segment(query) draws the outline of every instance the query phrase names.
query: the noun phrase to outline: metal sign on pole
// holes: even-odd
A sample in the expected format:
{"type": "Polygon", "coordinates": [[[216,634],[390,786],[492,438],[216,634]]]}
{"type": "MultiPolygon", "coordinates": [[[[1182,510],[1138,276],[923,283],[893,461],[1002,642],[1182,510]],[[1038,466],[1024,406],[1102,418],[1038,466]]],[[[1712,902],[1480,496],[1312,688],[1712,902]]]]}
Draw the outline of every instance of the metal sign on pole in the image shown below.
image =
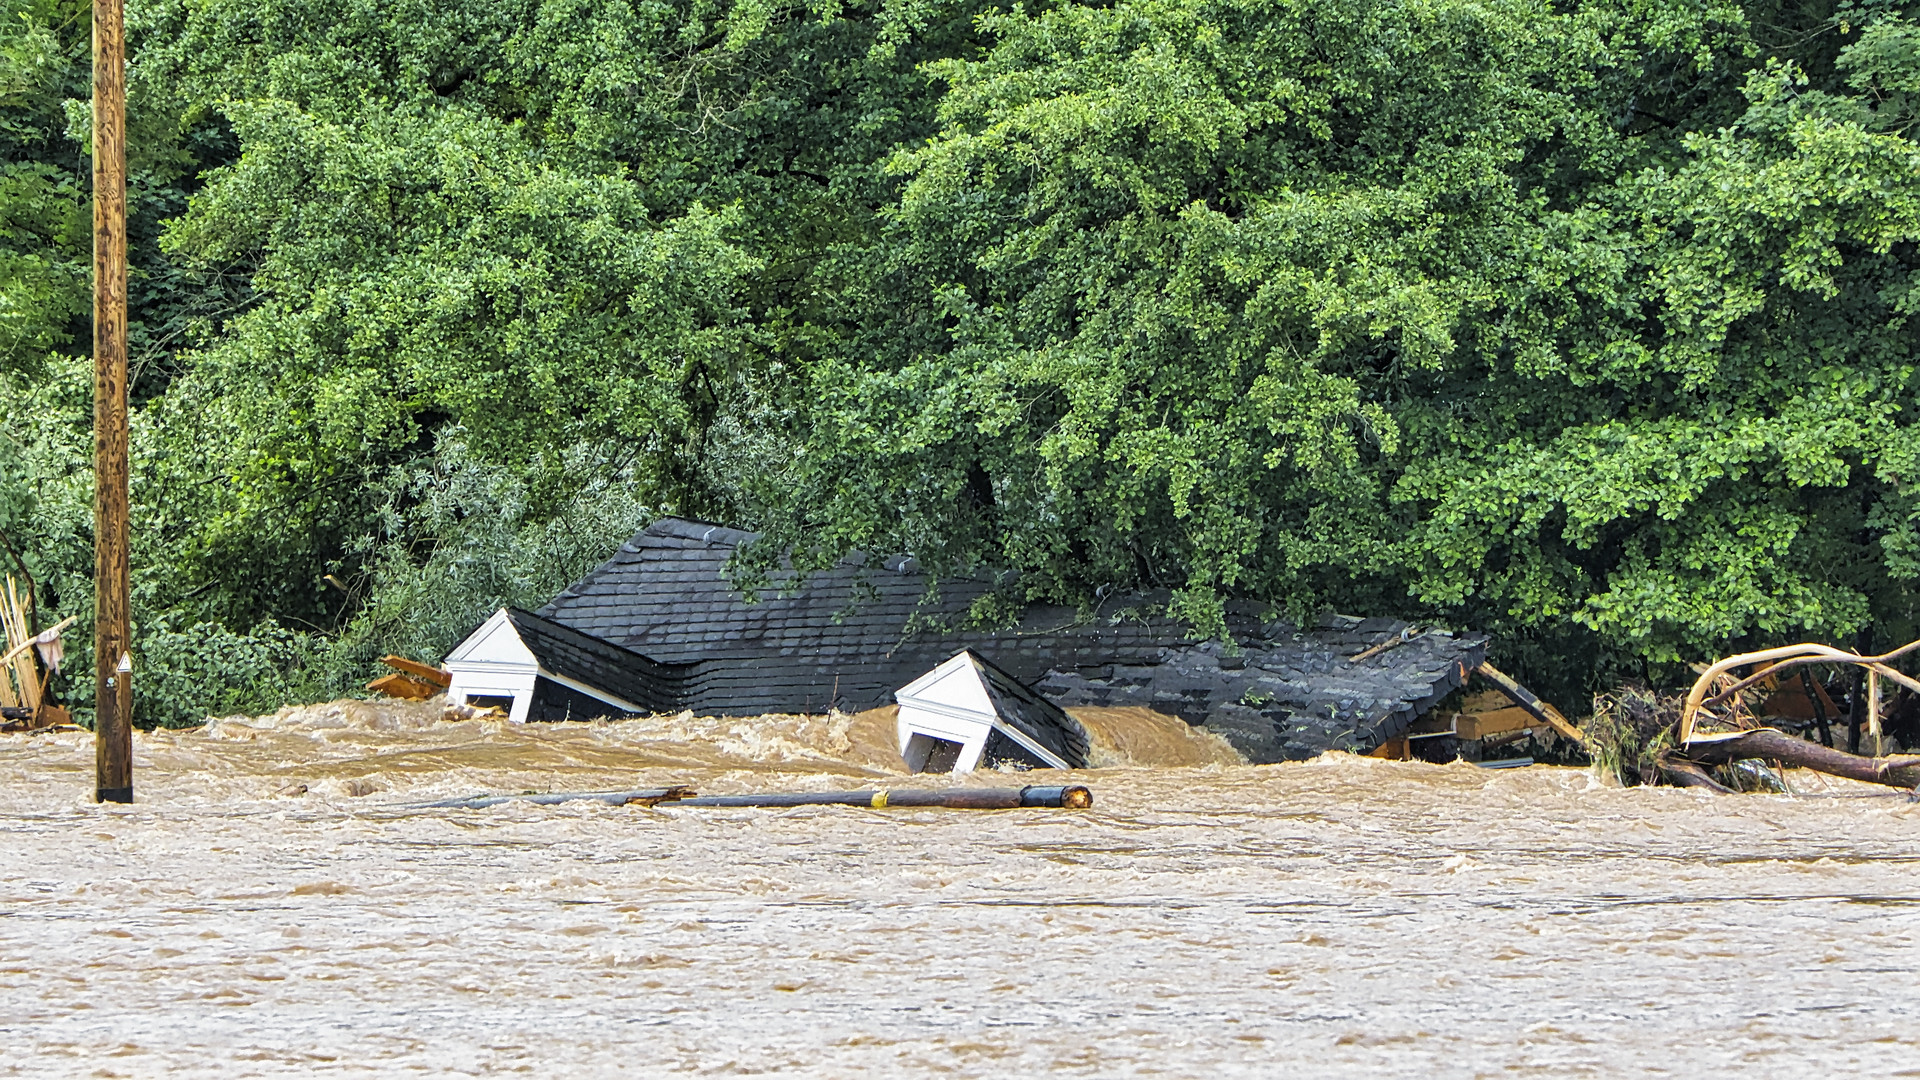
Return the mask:
{"type": "Polygon", "coordinates": [[[126,164],[123,0],[93,0],[93,97],[92,104],[94,267],[95,452],[95,671],[96,802],[131,802],[131,651],[129,562],[126,164]]]}

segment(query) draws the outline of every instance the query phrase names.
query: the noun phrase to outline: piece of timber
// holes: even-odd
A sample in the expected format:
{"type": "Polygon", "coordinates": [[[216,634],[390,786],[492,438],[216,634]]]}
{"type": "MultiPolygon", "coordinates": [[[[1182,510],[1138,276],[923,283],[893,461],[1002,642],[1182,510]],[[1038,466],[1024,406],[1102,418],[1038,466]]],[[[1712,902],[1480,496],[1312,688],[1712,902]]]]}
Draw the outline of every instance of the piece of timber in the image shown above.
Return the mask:
{"type": "Polygon", "coordinates": [[[450,673],[440,668],[410,660],[396,655],[386,655],[381,658],[382,663],[399,671],[415,677],[441,689],[450,687],[451,677],[450,673]]]}
{"type": "Polygon", "coordinates": [[[1920,755],[1873,758],[1819,745],[1772,728],[1722,735],[1697,736],[1683,747],[1687,757],[1701,763],[1719,764],[1748,759],[1772,760],[1858,781],[1881,784],[1910,790],[1920,787],[1920,755]]]}
{"type": "Polygon", "coordinates": [[[645,806],[687,799],[697,794],[693,788],[686,786],[610,792],[560,793],[517,795],[481,796],[451,799],[412,805],[419,809],[442,809],[449,808],[484,809],[512,802],[525,802],[537,805],[553,805],[577,801],[595,801],[617,806],[637,804],[645,806]]]}
{"type": "Polygon", "coordinates": [[[1483,662],[1475,669],[1478,674],[1492,682],[1516,704],[1576,743],[1585,746],[1585,738],[1557,709],[1538,698],[1514,680],[1487,662],[1483,662]]]}
{"type": "Polygon", "coordinates": [[[388,697],[412,700],[424,700],[433,696],[436,691],[434,686],[405,674],[396,672],[373,680],[367,684],[367,688],[388,697]]]}
{"type": "Polygon", "coordinates": [[[40,636],[51,634],[55,635],[77,621],[78,616],[70,616],[40,635],[33,636],[20,643],[0,656],[0,665],[10,664],[14,659],[39,643],[40,636]]]}
{"type": "Polygon", "coordinates": [[[871,790],[810,793],[707,796],[676,801],[674,807],[793,807],[817,805],[848,805],[875,808],[902,807],[931,807],[961,809],[1002,809],[1036,807],[1083,809],[1091,806],[1091,791],[1083,785],[1007,788],[931,790],[898,789],[889,791],[871,790]]]}
{"type": "Polygon", "coordinates": [[[1401,736],[1385,740],[1365,756],[1397,761],[1405,761],[1411,759],[1410,736],[1401,736]]]}
{"type": "Polygon", "coordinates": [[[1547,725],[1527,709],[1516,706],[1509,708],[1480,713],[1462,713],[1454,719],[1454,732],[1460,738],[1481,739],[1496,735],[1542,727],[1547,725]]]}

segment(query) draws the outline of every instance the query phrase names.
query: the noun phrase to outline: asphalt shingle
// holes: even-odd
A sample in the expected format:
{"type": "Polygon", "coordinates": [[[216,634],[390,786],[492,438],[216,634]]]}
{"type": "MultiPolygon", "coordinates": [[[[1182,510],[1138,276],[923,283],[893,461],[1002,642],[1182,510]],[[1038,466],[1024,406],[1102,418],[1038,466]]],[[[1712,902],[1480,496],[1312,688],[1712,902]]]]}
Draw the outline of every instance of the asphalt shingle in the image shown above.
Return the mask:
{"type": "Polygon", "coordinates": [[[1304,630],[1247,601],[1228,604],[1227,623],[1234,644],[1199,639],[1164,613],[1167,597],[1149,594],[1109,598],[1092,612],[1037,604],[1012,628],[959,630],[971,605],[994,587],[985,577],[944,579],[930,602],[925,575],[912,560],[850,558],[794,589],[766,588],[749,604],[726,576],[727,561],[754,533],[669,517],[653,523],[606,562],[530,617],[610,647],[602,650],[528,624],[554,641],[545,647],[594,679],[619,680],[647,707],[722,715],[869,708],[888,703],[893,692],[965,647],[1059,707],[1146,705],[1217,730],[1254,762],[1310,757],[1330,748],[1363,751],[1405,732],[1411,721],[1460,684],[1485,655],[1486,636],[1429,630],[1357,664],[1349,657],[1403,635],[1408,624],[1392,619],[1331,616],[1304,630]]]}

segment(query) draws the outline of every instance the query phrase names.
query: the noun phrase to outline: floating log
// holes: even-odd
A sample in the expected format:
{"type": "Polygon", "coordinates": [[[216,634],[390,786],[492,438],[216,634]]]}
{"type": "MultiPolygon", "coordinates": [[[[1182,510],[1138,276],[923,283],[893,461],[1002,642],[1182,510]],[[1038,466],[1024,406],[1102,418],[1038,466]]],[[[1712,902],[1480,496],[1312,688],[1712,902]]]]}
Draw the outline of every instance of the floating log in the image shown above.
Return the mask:
{"type": "Polygon", "coordinates": [[[675,801],[674,807],[794,807],[816,805],[849,805],[876,808],[899,807],[932,807],[962,809],[997,809],[1040,807],[1083,809],[1091,806],[1091,791],[1083,785],[1010,788],[926,790],[900,789],[808,793],[705,796],[675,801]]]}
{"type": "Polygon", "coordinates": [[[467,797],[416,804],[415,809],[484,809],[512,802],[524,801],[536,805],[553,805],[577,801],[595,801],[615,806],[634,805],[650,806],[663,802],[683,800],[697,794],[693,788],[687,786],[608,792],[558,793],[467,797]]]}
{"type": "Polygon", "coordinates": [[[1772,728],[1763,729],[1720,735],[1696,736],[1684,746],[1687,757],[1697,762],[1708,764],[1723,764],[1744,759],[1768,759],[1854,780],[1913,790],[1920,787],[1920,754],[1889,757],[1867,757],[1820,745],[1772,728]]]}

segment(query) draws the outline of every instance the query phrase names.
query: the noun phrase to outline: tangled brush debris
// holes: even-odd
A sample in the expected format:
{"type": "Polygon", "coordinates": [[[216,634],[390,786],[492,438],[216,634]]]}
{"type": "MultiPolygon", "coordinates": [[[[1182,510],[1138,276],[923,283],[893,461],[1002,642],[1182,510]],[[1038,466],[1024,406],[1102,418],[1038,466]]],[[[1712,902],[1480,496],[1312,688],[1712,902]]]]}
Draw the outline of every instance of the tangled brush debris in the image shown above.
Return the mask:
{"type": "MultiPolygon", "coordinates": [[[[1890,661],[1920,648],[1917,642],[1881,656],[1866,657],[1819,645],[1798,645],[1729,657],[1705,668],[1687,695],[1667,695],[1632,686],[1595,699],[1595,714],[1586,729],[1589,751],[1597,767],[1625,784],[1669,783],[1721,792],[1741,790],[1788,790],[1784,768],[1794,766],[1867,782],[1920,790],[1920,755],[1884,754],[1880,684],[1882,677],[1909,688],[1920,684],[1890,666],[1890,661]],[[1825,697],[1797,672],[1810,664],[1850,665],[1866,670],[1866,690],[1854,714],[1863,715],[1877,754],[1868,757],[1814,742],[1770,726],[1763,717],[1764,705],[1792,679],[1807,686],[1809,699],[1825,697]]],[[[1823,733],[1828,725],[1823,706],[1815,705],[1823,733]]]]}

